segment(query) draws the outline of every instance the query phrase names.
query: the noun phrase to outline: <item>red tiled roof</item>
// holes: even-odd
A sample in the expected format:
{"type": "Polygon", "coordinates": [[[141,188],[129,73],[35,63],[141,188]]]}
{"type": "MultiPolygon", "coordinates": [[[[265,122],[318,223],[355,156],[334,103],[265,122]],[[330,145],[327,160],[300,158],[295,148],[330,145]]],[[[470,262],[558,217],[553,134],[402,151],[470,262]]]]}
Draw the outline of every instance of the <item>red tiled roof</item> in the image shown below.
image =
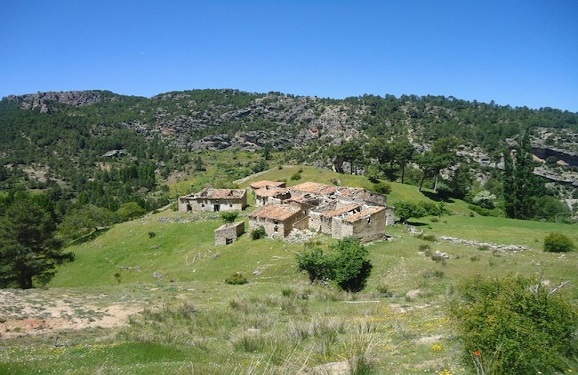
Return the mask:
{"type": "Polygon", "coordinates": [[[206,188],[199,193],[194,195],[197,198],[220,199],[239,199],[243,197],[247,192],[243,189],[220,189],[206,188]]]}
{"type": "Polygon", "coordinates": [[[280,220],[282,221],[287,219],[298,213],[300,211],[298,208],[294,208],[288,205],[282,204],[270,204],[262,207],[258,209],[248,216],[251,218],[258,218],[276,220],[280,220]]]}
{"type": "Polygon", "coordinates": [[[322,216],[327,217],[331,217],[339,215],[356,209],[360,207],[360,205],[356,203],[351,203],[343,206],[343,207],[328,211],[322,213],[322,216]]]}
{"type": "Polygon", "coordinates": [[[345,218],[344,221],[347,222],[352,223],[361,219],[363,219],[369,216],[386,209],[383,207],[377,206],[373,206],[345,218]]]}
{"type": "Polygon", "coordinates": [[[268,188],[260,188],[256,190],[254,192],[256,196],[263,197],[270,197],[274,196],[278,194],[282,194],[287,192],[287,189],[283,188],[275,187],[272,187],[268,188]]]}
{"type": "Polygon", "coordinates": [[[250,184],[250,187],[254,189],[259,189],[269,187],[280,188],[284,187],[287,183],[280,181],[275,181],[261,180],[263,181],[258,181],[250,184]]]}
{"type": "Polygon", "coordinates": [[[324,194],[326,195],[334,193],[337,189],[336,187],[319,183],[313,182],[305,182],[291,187],[291,190],[316,194],[324,194]]]}

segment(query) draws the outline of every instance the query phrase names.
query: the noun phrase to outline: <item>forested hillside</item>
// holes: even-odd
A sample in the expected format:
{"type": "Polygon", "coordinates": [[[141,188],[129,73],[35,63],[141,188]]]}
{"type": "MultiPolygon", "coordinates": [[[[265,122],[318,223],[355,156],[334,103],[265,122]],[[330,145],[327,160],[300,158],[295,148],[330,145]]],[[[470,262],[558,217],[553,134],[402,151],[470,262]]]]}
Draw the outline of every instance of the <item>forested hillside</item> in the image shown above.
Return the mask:
{"type": "MultiPolygon", "coordinates": [[[[485,191],[501,200],[504,168],[514,149],[522,147],[528,156],[538,155],[543,163],[524,167],[548,178],[540,182],[557,182],[537,194],[537,198],[548,196],[572,205],[577,197],[578,139],[578,114],[549,108],[538,109],[518,108],[438,96],[379,96],[367,95],[340,100],[289,95],[273,92],[265,94],[226,90],[196,90],[166,93],[150,98],[118,95],[107,91],[57,92],[5,97],[0,103],[0,188],[12,197],[15,191],[41,190],[48,193],[58,215],[64,217],[69,208],[90,205],[114,211],[132,201],[147,211],[167,204],[171,198],[168,185],[177,176],[184,177],[203,172],[211,161],[204,155],[207,151],[254,152],[260,157],[250,163],[232,162],[227,168],[227,177],[220,184],[231,184],[234,179],[284,163],[305,163],[334,169],[343,173],[366,174],[372,181],[395,180],[434,189],[441,199],[473,197],[478,192],[485,191]]],[[[545,216],[534,212],[528,218],[545,216]]]]}

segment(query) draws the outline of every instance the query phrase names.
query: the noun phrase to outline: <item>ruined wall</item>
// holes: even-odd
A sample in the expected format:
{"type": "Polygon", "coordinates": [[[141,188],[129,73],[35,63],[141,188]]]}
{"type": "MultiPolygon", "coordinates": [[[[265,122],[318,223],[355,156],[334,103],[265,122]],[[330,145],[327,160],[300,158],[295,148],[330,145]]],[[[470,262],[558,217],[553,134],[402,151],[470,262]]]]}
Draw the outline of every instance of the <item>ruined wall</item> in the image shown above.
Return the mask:
{"type": "Polygon", "coordinates": [[[247,205],[246,199],[213,199],[201,198],[197,199],[189,198],[179,198],[179,211],[183,212],[192,211],[242,211],[247,205]]]}
{"type": "Polygon", "coordinates": [[[394,215],[395,211],[395,208],[391,206],[387,206],[385,212],[385,226],[393,226],[395,223],[395,219],[394,215]]]}

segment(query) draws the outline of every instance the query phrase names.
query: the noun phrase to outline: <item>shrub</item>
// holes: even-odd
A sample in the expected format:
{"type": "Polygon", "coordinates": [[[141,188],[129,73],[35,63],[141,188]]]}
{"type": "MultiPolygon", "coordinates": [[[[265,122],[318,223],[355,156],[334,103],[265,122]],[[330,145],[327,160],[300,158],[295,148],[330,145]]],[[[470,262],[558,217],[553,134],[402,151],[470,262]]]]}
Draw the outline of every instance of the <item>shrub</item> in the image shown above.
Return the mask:
{"type": "Polygon", "coordinates": [[[550,290],[539,281],[520,277],[513,277],[500,280],[477,277],[466,281],[459,289],[458,295],[449,306],[448,313],[456,321],[457,337],[463,344],[464,351],[463,355],[464,363],[480,374],[508,374],[563,373],[567,367],[566,359],[575,356],[578,352],[578,347],[575,333],[578,326],[578,313],[557,288],[550,290]]]}
{"type": "Polygon", "coordinates": [[[351,292],[357,292],[363,289],[371,271],[372,266],[368,258],[368,251],[356,238],[349,237],[341,240],[337,243],[330,246],[331,253],[327,255],[319,248],[315,248],[303,251],[297,254],[297,268],[301,271],[306,271],[311,282],[326,280],[334,280],[343,290],[351,292]]]}
{"type": "Polygon", "coordinates": [[[239,212],[237,211],[224,211],[222,212],[221,213],[221,217],[225,223],[232,223],[238,218],[239,214],[239,212]]]}
{"type": "Polygon", "coordinates": [[[293,174],[292,174],[290,178],[291,180],[295,180],[296,181],[301,179],[301,174],[297,172],[293,174]]]}
{"type": "Polygon", "coordinates": [[[421,206],[412,202],[407,201],[403,201],[396,204],[396,208],[395,213],[399,218],[401,223],[406,223],[411,218],[421,218],[427,214],[426,210],[421,206]]]}
{"type": "Polygon", "coordinates": [[[424,209],[426,213],[426,215],[435,216],[441,216],[449,213],[448,209],[446,208],[444,203],[442,202],[437,203],[428,201],[421,201],[417,204],[424,209]]]}
{"type": "Polygon", "coordinates": [[[374,191],[378,193],[386,195],[391,193],[391,189],[392,191],[391,185],[385,182],[377,182],[379,183],[374,183],[373,188],[374,191]]]}
{"type": "Polygon", "coordinates": [[[299,271],[306,271],[309,277],[311,283],[331,278],[329,259],[320,248],[314,248],[310,250],[303,251],[297,254],[297,267],[299,271]]]}
{"type": "Polygon", "coordinates": [[[544,251],[549,252],[557,252],[555,253],[564,252],[568,252],[574,250],[575,246],[572,240],[568,237],[558,232],[551,232],[545,237],[544,242],[544,251]]]}
{"type": "Polygon", "coordinates": [[[431,249],[430,245],[428,244],[420,244],[418,248],[419,248],[419,251],[424,252],[431,249]]]}
{"type": "Polygon", "coordinates": [[[238,272],[225,279],[225,283],[227,284],[234,285],[240,285],[248,283],[247,279],[242,273],[238,272]]]}
{"type": "Polygon", "coordinates": [[[496,196],[487,190],[483,190],[479,192],[472,198],[472,203],[475,205],[485,209],[493,209],[495,206],[496,196]]]}
{"type": "Polygon", "coordinates": [[[365,286],[366,281],[370,274],[372,267],[371,262],[367,259],[369,254],[367,249],[355,238],[349,237],[341,240],[330,248],[337,253],[331,263],[333,268],[333,273],[334,279],[343,290],[351,292],[357,292],[362,290],[365,286]]]}
{"type": "Polygon", "coordinates": [[[251,233],[251,237],[253,240],[257,240],[266,237],[266,232],[264,227],[262,226],[257,227],[259,228],[254,229],[251,233]]]}

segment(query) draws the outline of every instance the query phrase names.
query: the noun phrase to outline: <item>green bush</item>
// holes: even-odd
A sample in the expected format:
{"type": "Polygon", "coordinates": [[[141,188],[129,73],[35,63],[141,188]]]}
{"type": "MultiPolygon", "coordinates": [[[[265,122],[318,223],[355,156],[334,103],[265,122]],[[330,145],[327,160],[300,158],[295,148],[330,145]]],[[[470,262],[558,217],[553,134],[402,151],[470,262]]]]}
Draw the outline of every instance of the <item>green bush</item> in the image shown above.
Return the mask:
{"type": "Polygon", "coordinates": [[[251,237],[253,240],[257,240],[266,237],[266,232],[264,227],[263,226],[259,226],[259,227],[252,231],[251,233],[251,237]]]}
{"type": "Polygon", "coordinates": [[[301,174],[298,172],[297,172],[292,175],[291,175],[290,179],[296,181],[301,179],[301,174]]]}
{"type": "Polygon", "coordinates": [[[540,281],[519,277],[512,277],[500,280],[496,279],[487,280],[479,277],[466,281],[459,289],[459,293],[449,306],[448,313],[456,323],[457,337],[463,344],[463,362],[479,374],[543,374],[563,373],[567,368],[567,359],[578,354],[578,345],[575,333],[578,326],[578,312],[565,298],[560,290],[547,288],[540,281]]]}
{"type": "Polygon", "coordinates": [[[573,242],[569,237],[558,232],[551,232],[545,237],[544,242],[544,251],[549,252],[557,252],[555,253],[572,251],[576,248],[573,242]]]}
{"type": "Polygon", "coordinates": [[[318,248],[308,249],[297,254],[297,268],[301,271],[306,271],[311,282],[329,280],[335,281],[343,290],[351,292],[357,292],[363,289],[372,269],[372,264],[368,259],[369,251],[354,238],[348,237],[329,247],[329,254],[325,254],[322,249],[318,248]]]}
{"type": "Polygon", "coordinates": [[[222,212],[221,213],[221,217],[225,223],[232,223],[238,218],[239,214],[239,212],[237,211],[224,211],[222,212]]]}
{"type": "Polygon", "coordinates": [[[401,223],[407,223],[410,218],[421,218],[427,214],[426,210],[421,206],[415,203],[408,201],[403,201],[395,204],[396,210],[395,208],[395,213],[399,218],[401,223]]]}
{"type": "Polygon", "coordinates": [[[386,195],[391,193],[392,187],[391,189],[391,185],[385,182],[376,182],[378,183],[374,183],[373,188],[372,190],[378,193],[386,195]]]}
{"type": "Polygon", "coordinates": [[[238,272],[225,279],[225,283],[227,284],[234,285],[240,285],[248,283],[247,279],[242,273],[238,272]]]}

